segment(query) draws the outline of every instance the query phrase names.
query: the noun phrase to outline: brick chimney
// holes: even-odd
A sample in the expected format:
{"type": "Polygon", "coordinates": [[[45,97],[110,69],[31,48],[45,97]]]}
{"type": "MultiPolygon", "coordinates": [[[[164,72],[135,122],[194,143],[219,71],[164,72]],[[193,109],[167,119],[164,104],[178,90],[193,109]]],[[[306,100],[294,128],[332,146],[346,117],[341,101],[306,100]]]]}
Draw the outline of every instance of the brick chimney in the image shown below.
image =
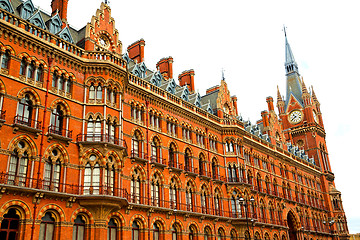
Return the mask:
{"type": "Polygon", "coordinates": [[[173,59],[171,56],[167,58],[162,58],[156,65],[156,67],[167,81],[167,79],[172,79],[173,77],[173,59]]]}
{"type": "Polygon", "coordinates": [[[128,46],[127,50],[130,58],[138,63],[143,62],[144,60],[144,51],[145,43],[144,39],[141,39],[137,41],[128,46]]]}
{"type": "Polygon", "coordinates": [[[266,99],[268,106],[268,110],[271,111],[269,112],[274,111],[274,109],[273,98],[270,96],[266,98],[266,99]]]}
{"type": "Polygon", "coordinates": [[[194,76],[195,74],[193,69],[189,70],[188,70],[181,73],[178,78],[180,86],[184,86],[187,85],[189,90],[191,94],[194,93],[195,89],[194,88],[194,76]]]}
{"type": "MultiPolygon", "coordinates": [[[[270,127],[269,126],[269,116],[268,118],[269,114],[268,111],[264,110],[266,111],[262,111],[261,114],[264,128],[270,127]]],[[[268,129],[263,129],[266,130],[268,129]]]]}
{"type": "Polygon", "coordinates": [[[60,17],[63,22],[67,22],[67,16],[68,0],[52,0],[51,4],[52,10],[52,16],[56,15],[57,12],[57,10],[60,17]]]}

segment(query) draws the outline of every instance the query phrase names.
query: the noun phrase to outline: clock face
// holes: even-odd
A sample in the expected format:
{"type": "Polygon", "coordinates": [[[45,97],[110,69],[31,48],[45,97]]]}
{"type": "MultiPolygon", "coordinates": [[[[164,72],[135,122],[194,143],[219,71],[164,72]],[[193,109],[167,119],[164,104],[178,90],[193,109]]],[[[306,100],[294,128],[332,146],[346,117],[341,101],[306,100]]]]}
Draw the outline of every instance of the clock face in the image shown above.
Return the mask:
{"type": "Polygon", "coordinates": [[[316,123],[318,123],[318,119],[317,115],[315,111],[313,111],[313,116],[316,123]]]}
{"type": "Polygon", "coordinates": [[[103,36],[101,36],[98,41],[101,46],[106,48],[106,46],[107,48],[109,44],[107,43],[109,43],[108,39],[103,36]]]}
{"type": "Polygon", "coordinates": [[[301,122],[302,118],[302,112],[298,110],[295,110],[291,112],[289,116],[289,119],[290,123],[295,124],[296,124],[300,122],[301,122]]]}

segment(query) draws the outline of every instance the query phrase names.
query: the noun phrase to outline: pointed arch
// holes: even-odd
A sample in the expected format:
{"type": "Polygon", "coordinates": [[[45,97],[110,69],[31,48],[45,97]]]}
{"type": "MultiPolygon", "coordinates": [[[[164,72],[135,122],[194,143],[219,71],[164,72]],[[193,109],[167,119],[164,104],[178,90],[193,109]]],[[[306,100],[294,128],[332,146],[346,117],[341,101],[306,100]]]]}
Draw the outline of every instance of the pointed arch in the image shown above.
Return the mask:
{"type": "Polygon", "coordinates": [[[20,215],[20,219],[30,219],[31,217],[31,210],[29,206],[24,202],[22,200],[14,199],[15,200],[10,200],[6,202],[1,206],[0,211],[0,217],[4,217],[2,216],[7,213],[7,211],[11,208],[15,208],[19,214],[20,215]]]}
{"type": "Polygon", "coordinates": [[[90,224],[94,224],[94,220],[93,216],[91,212],[85,208],[79,208],[75,210],[74,210],[72,214],[71,213],[70,222],[74,222],[78,214],[82,214],[86,216],[89,221],[87,222],[90,224]]]}

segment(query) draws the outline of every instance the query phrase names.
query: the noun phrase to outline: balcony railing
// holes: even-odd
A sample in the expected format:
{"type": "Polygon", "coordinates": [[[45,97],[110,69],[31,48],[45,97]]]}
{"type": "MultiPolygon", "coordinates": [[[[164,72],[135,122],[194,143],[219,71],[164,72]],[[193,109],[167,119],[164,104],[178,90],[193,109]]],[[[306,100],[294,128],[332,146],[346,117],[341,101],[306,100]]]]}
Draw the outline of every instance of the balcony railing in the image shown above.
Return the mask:
{"type": "Polygon", "coordinates": [[[25,126],[36,129],[41,130],[41,121],[37,121],[33,119],[26,117],[18,115],[17,114],[14,118],[14,124],[17,124],[25,126]]]}
{"type": "Polygon", "coordinates": [[[198,169],[192,166],[186,165],[185,164],[184,170],[187,172],[191,173],[198,174],[198,169]]]}
{"type": "Polygon", "coordinates": [[[0,175],[0,184],[11,185],[9,186],[25,187],[31,189],[38,189],[48,191],[63,193],[79,195],[105,195],[126,198],[129,202],[130,196],[125,188],[119,188],[111,186],[103,185],[92,185],[86,186],[75,184],[69,184],[47,180],[26,177],[22,175],[17,175],[1,172],[0,175]]]}
{"type": "Polygon", "coordinates": [[[65,137],[66,138],[72,138],[72,130],[68,130],[62,127],[57,126],[53,125],[51,125],[48,127],[48,131],[50,134],[54,134],[65,137]]]}
{"type": "Polygon", "coordinates": [[[178,161],[170,160],[169,163],[169,168],[173,168],[182,170],[183,169],[183,165],[177,162],[178,161]]]}
{"type": "Polygon", "coordinates": [[[127,148],[126,141],[123,140],[113,136],[109,136],[108,134],[78,134],[77,137],[77,142],[102,142],[109,143],[123,147],[127,148]]]}
{"type": "Polygon", "coordinates": [[[166,159],[162,158],[158,156],[151,156],[151,163],[157,164],[166,165],[166,159]]]}

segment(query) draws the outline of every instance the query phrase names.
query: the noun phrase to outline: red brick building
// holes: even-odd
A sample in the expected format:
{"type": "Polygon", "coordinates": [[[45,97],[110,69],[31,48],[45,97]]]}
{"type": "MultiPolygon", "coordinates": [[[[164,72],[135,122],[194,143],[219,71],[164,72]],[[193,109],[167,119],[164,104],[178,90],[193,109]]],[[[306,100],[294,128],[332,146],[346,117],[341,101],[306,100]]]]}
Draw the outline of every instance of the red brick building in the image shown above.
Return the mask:
{"type": "Polygon", "coordinates": [[[144,61],[145,41],[142,39],[130,45],[124,53],[109,6],[103,2],[87,26],[77,31],[67,24],[67,0],[52,0],[52,14],[45,13],[35,7],[30,0],[0,0],[0,137],[0,239],[139,239],[208,240],[263,239],[286,240],[345,239],[349,238],[340,192],[336,190],[327,152],[324,126],[319,103],[313,90],[309,91],[301,77],[286,37],[286,55],[285,66],[287,82],[287,93],[284,99],[278,91],[277,104],[279,115],[275,113],[273,98],[267,97],[268,110],[261,113],[261,120],[253,124],[238,117],[237,98],[231,95],[224,77],[218,86],[209,88],[204,96],[195,92],[195,70],[184,71],[174,80],[172,56],[159,60],[155,71],[148,69],[144,61]]]}

